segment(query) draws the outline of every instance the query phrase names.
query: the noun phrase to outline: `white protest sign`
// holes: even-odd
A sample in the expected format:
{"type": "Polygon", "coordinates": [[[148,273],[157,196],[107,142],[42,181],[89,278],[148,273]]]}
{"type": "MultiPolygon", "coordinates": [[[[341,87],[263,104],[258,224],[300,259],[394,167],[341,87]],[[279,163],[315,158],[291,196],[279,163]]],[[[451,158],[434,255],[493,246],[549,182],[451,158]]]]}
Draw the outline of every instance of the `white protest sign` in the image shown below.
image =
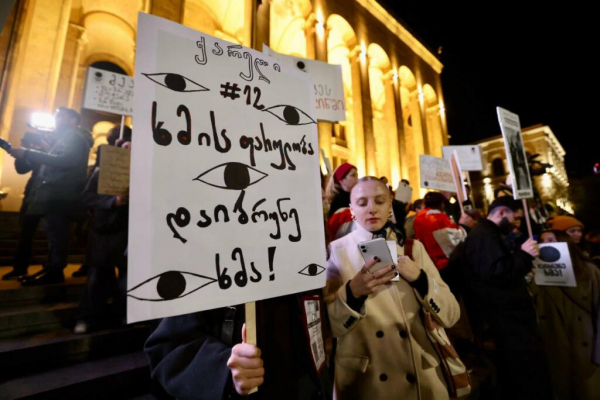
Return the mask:
{"type": "Polygon", "coordinates": [[[121,115],[126,115],[131,116],[133,112],[134,79],[129,76],[115,73],[91,67],[88,67],[86,82],[84,92],[83,108],[121,115]]]}
{"type": "Polygon", "coordinates": [[[346,108],[342,75],[342,69],[340,65],[334,65],[319,61],[280,54],[270,49],[267,45],[263,44],[263,52],[278,60],[283,64],[307,73],[312,77],[314,85],[314,93],[316,113],[317,120],[336,122],[346,120],[345,109],[346,108]]]}
{"type": "Polygon", "coordinates": [[[456,196],[460,206],[461,214],[464,213],[463,203],[467,200],[467,195],[466,188],[464,182],[462,178],[461,169],[461,165],[459,160],[458,153],[455,151],[450,159],[450,164],[453,181],[455,186],[455,190],[456,196]]]}
{"type": "Polygon", "coordinates": [[[540,244],[540,256],[534,260],[535,272],[535,284],[545,286],[561,286],[576,287],[577,285],[569,252],[567,243],[562,242],[552,243],[540,244]]]}
{"type": "Polygon", "coordinates": [[[178,315],[264,299],[324,287],[325,253],[316,123],[311,113],[313,84],[307,74],[289,74],[274,60],[260,52],[224,41],[155,16],[139,14],[136,49],[136,86],[131,173],[128,292],[128,322],[178,315]]]}
{"type": "Polygon", "coordinates": [[[449,161],[445,159],[421,154],[419,156],[420,166],[421,188],[432,189],[451,192],[456,192],[456,188],[454,182],[449,161]]]}
{"type": "Polygon", "coordinates": [[[130,181],[130,150],[107,145],[100,146],[100,168],[97,194],[102,195],[114,195],[116,196],[125,194],[129,191],[130,181]]]}
{"type": "Polygon", "coordinates": [[[410,186],[405,182],[400,182],[398,186],[394,192],[395,192],[395,199],[406,204],[411,202],[413,190],[411,186],[410,186]]]}
{"type": "Polygon", "coordinates": [[[503,136],[506,153],[511,175],[513,178],[513,193],[515,199],[521,199],[532,198],[534,195],[532,182],[528,166],[527,158],[522,137],[519,116],[499,107],[497,107],[497,113],[503,136]]]}
{"type": "Polygon", "coordinates": [[[464,145],[462,146],[443,146],[442,149],[444,158],[450,160],[454,151],[458,153],[460,164],[462,171],[483,171],[483,161],[481,153],[481,149],[479,145],[464,145]]]}
{"type": "Polygon", "coordinates": [[[329,159],[326,155],[323,149],[321,148],[320,150],[322,158],[326,168],[328,175],[332,176],[333,174],[333,169],[331,163],[329,159]]]}

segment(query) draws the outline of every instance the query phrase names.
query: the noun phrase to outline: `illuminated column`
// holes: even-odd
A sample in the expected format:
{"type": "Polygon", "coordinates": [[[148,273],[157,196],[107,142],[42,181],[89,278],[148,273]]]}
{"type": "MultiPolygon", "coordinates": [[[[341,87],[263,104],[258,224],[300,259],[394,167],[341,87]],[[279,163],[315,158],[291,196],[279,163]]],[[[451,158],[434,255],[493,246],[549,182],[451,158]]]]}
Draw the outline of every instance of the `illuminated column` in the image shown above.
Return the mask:
{"type": "Polygon", "coordinates": [[[377,172],[374,132],[373,125],[373,114],[370,93],[370,89],[368,67],[368,58],[366,48],[363,41],[360,48],[359,63],[360,72],[359,76],[360,88],[362,107],[365,155],[366,161],[366,175],[376,176],[377,172]]]}
{"type": "MultiPolygon", "coordinates": [[[[6,100],[0,116],[1,132],[2,137],[7,137],[13,144],[19,144],[33,111],[51,111],[55,98],[69,22],[72,0],[28,1],[23,18],[24,28],[17,44],[18,49],[6,88],[5,96],[6,100]]],[[[13,157],[6,157],[2,159],[0,188],[8,192],[9,196],[2,201],[3,211],[16,211],[20,208],[23,189],[28,176],[15,174],[13,157]]]]}
{"type": "Polygon", "coordinates": [[[395,69],[391,68],[383,77],[385,88],[385,97],[386,99],[385,110],[386,132],[383,133],[387,136],[387,141],[389,149],[388,154],[389,160],[390,172],[386,171],[386,176],[389,172],[390,183],[393,186],[397,185],[400,180],[400,159],[397,128],[397,121],[395,101],[395,94],[396,90],[394,82],[395,73],[395,69]]]}
{"type": "MultiPolygon", "coordinates": [[[[396,120],[397,141],[399,150],[398,167],[401,172],[401,175],[400,179],[408,179],[408,172],[406,160],[407,155],[406,150],[404,120],[401,101],[400,97],[399,82],[398,76],[396,70],[394,70],[392,78],[393,84],[393,95],[396,120]]],[[[393,182],[394,186],[397,182],[393,182]]]]}
{"type": "Polygon", "coordinates": [[[256,18],[254,23],[253,36],[253,48],[257,50],[262,51],[263,43],[269,45],[270,45],[270,1],[263,1],[258,7],[256,13],[256,18]]]}
{"type": "MultiPolygon", "coordinates": [[[[362,92],[361,63],[360,59],[361,47],[357,45],[348,55],[352,71],[353,101],[353,109],[355,136],[356,165],[359,177],[365,176],[367,172],[365,144],[365,135],[364,122],[365,118],[363,114],[362,92]]],[[[363,106],[371,110],[370,101],[363,106]]],[[[371,117],[367,119],[371,122],[371,117]]],[[[367,86],[367,93],[369,93],[367,86]]]]}
{"type": "Polygon", "coordinates": [[[311,13],[307,18],[304,26],[306,41],[306,58],[311,59],[315,59],[316,55],[316,41],[315,26],[317,23],[317,18],[315,13],[311,13]]]}
{"type": "Polygon", "coordinates": [[[419,113],[420,117],[421,131],[423,140],[423,144],[424,150],[426,154],[432,154],[431,148],[432,144],[429,139],[429,136],[427,128],[425,103],[424,98],[424,93],[421,85],[419,82],[418,89],[416,94],[418,101],[419,113]]]}

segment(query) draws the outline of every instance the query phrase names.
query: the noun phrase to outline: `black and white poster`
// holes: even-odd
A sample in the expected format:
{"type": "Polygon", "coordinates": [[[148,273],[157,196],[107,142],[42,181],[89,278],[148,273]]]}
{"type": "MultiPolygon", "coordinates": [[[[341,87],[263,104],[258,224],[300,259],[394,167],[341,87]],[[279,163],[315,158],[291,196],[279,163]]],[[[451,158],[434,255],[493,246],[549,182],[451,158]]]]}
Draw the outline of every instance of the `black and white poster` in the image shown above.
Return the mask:
{"type": "Polygon", "coordinates": [[[308,74],[286,70],[278,62],[261,52],[219,39],[155,16],[140,13],[137,33],[133,140],[132,145],[128,293],[128,322],[183,314],[264,299],[324,287],[325,251],[319,169],[318,145],[312,81],[308,74]]]}
{"type": "Polygon", "coordinates": [[[524,199],[533,197],[533,187],[522,137],[519,116],[497,106],[497,111],[504,141],[505,149],[512,179],[514,199],[524,199]]]}

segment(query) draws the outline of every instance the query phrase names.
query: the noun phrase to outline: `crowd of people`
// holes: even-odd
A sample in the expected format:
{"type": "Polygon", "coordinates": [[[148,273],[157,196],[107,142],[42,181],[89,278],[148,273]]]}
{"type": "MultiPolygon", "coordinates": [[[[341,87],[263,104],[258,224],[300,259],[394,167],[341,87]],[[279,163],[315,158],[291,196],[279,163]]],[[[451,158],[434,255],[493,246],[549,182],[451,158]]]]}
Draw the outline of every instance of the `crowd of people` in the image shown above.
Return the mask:
{"type": "MultiPolygon", "coordinates": [[[[260,388],[251,398],[274,399],[449,399],[468,395],[472,384],[468,372],[477,358],[487,357],[494,366],[495,385],[485,399],[597,399],[600,394],[600,276],[598,235],[584,235],[584,225],[572,215],[548,215],[513,199],[510,184],[499,187],[485,211],[475,209],[470,199],[459,205],[452,193],[432,191],[410,203],[399,202],[385,177],[359,177],[357,167],[345,162],[323,180],[323,214],[328,251],[326,288],[257,302],[259,336],[257,344],[246,343],[243,304],[160,320],[145,345],[153,377],[171,395],[178,398],[227,399],[243,397],[260,388]],[[577,284],[573,287],[535,285],[533,260],[540,255],[539,243],[567,243],[577,284]],[[380,257],[364,260],[360,244],[379,238],[387,240],[398,256],[393,264],[381,267],[380,257]],[[304,320],[310,309],[323,317],[320,335],[308,329],[304,320]],[[534,224],[533,238],[527,232],[524,213],[530,213],[534,224]],[[325,351],[319,358],[317,347],[325,351]]],[[[98,195],[99,162],[89,170],[87,163],[92,142],[90,133],[79,127],[79,114],[63,107],[56,113],[56,129],[43,134],[37,143],[24,142],[10,150],[18,173],[31,173],[21,211],[21,235],[13,270],[2,279],[20,279],[23,286],[63,283],[72,224],[87,220],[88,229],[86,264],[78,274],[87,274],[86,290],[74,326],[75,333],[86,333],[102,325],[112,295],[112,318],[124,324],[127,263],[128,195],[98,195]],[[40,272],[28,276],[32,239],[41,220],[45,221],[49,244],[48,261],[40,272]]],[[[120,133],[117,126],[108,136],[109,145],[131,148],[131,130],[120,133]]]]}

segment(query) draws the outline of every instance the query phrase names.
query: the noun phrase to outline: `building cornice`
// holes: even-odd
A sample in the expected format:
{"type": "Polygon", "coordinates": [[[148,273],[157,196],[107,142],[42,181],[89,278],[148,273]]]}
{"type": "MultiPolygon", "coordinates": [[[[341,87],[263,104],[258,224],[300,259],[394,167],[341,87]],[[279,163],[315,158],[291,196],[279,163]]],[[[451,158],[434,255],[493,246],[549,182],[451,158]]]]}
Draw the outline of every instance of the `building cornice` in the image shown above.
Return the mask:
{"type": "Polygon", "coordinates": [[[415,53],[425,61],[433,70],[439,74],[441,74],[444,65],[419,41],[403,26],[380,5],[374,0],[355,0],[382,23],[415,53]]]}

